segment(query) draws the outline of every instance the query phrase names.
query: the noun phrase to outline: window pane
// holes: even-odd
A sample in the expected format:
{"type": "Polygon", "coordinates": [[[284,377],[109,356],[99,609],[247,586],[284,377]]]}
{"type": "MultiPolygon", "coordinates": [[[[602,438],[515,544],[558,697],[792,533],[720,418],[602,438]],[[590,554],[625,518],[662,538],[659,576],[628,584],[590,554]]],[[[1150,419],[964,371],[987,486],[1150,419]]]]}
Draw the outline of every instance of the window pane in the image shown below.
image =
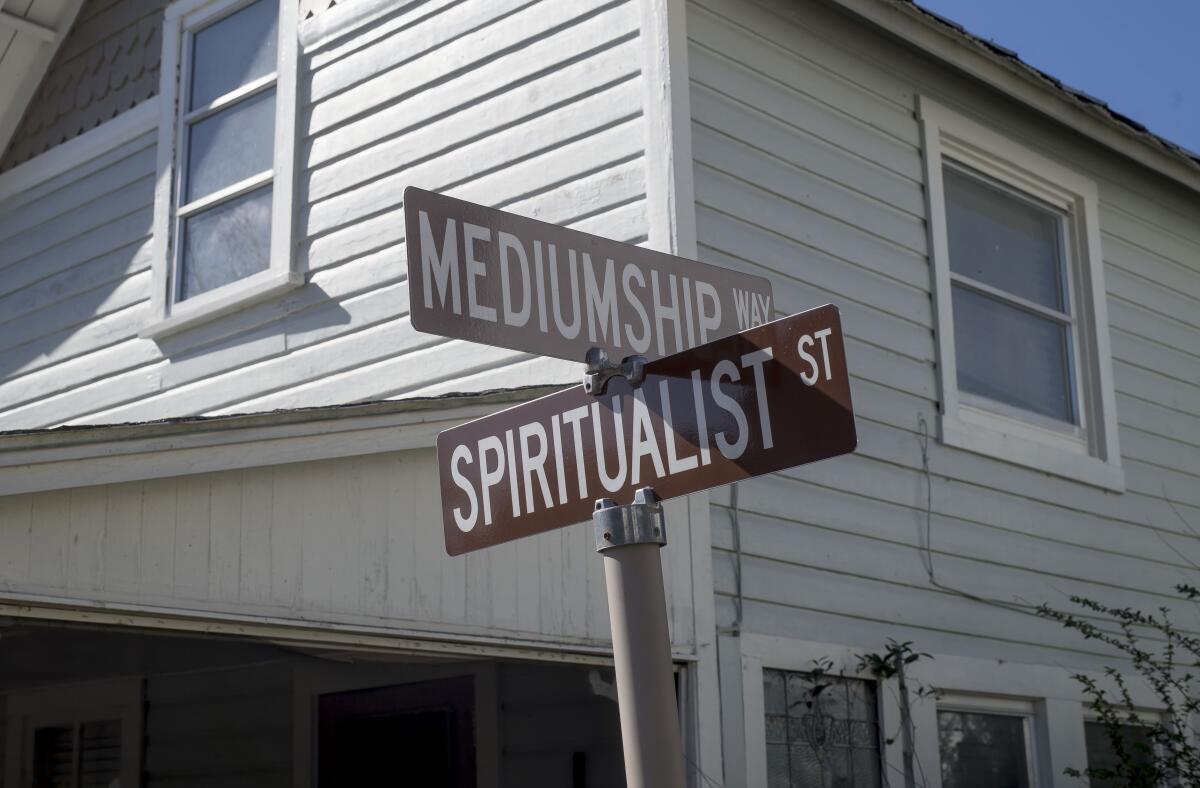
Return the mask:
{"type": "Polygon", "coordinates": [[[206,106],[215,99],[251,81],[274,71],[276,64],[276,30],[277,0],[259,0],[254,3],[220,20],[196,33],[193,40],[193,49],[190,109],[206,106]]]}
{"type": "Polygon", "coordinates": [[[1060,220],[1056,214],[1028,203],[982,181],[946,167],[943,171],[946,203],[950,266],[953,271],[1048,307],[1062,311],[1068,311],[1063,290],[1063,266],[1060,253],[1060,220]]]}
{"type": "MultiPolygon", "coordinates": [[[[1120,760],[1104,725],[1098,722],[1086,722],[1085,727],[1085,734],[1088,768],[1116,770],[1120,760]]],[[[1149,766],[1152,762],[1153,749],[1147,728],[1141,726],[1123,725],[1119,727],[1123,748],[1128,758],[1127,766],[1149,766]]],[[[1117,779],[1105,780],[1093,777],[1091,781],[1091,788],[1117,788],[1121,784],[1117,779]]]]}
{"type": "Polygon", "coordinates": [[[195,124],[190,128],[186,180],[186,203],[212,193],[272,167],[275,94],[273,89],[235,105],[195,124]]]}
{"type": "Polygon", "coordinates": [[[187,218],[184,223],[179,299],[182,300],[269,268],[272,187],[268,186],[187,218]]]}
{"type": "Polygon", "coordinates": [[[876,686],[872,682],[825,675],[816,680],[809,673],[763,670],[768,756],[768,783],[770,787],[870,788],[881,784],[877,714],[876,686]]]}
{"type": "Polygon", "coordinates": [[[938,721],[942,779],[943,788],[1028,788],[1028,765],[1024,733],[1024,719],[1017,716],[962,712],[938,711],[938,721]]]}
{"type": "Polygon", "coordinates": [[[1067,326],[956,285],[952,297],[958,385],[960,389],[1069,423],[1075,422],[1070,374],[1069,331],[1067,326]]]}
{"type": "Polygon", "coordinates": [[[785,681],[783,671],[765,670],[763,674],[764,688],[764,710],[769,715],[779,715],[786,714],[786,704],[784,691],[785,681]]]}

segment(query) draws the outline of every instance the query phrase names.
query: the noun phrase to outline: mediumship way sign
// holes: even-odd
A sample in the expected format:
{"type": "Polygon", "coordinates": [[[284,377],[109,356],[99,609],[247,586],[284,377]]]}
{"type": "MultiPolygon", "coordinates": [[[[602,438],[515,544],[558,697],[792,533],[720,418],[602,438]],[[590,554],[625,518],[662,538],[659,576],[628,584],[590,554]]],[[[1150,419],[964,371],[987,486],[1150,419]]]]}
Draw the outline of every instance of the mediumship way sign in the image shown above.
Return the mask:
{"type": "Polygon", "coordinates": [[[596,499],[606,497],[628,504],[636,489],[649,485],[664,499],[851,452],[857,443],[838,308],[830,305],[788,317],[649,363],[642,386],[634,390],[624,378],[613,378],[602,396],[588,395],[580,385],[439,433],[437,444],[447,552],[456,555],[589,519],[596,499]]]}
{"type": "Polygon", "coordinates": [[[411,322],[420,331],[582,362],[591,347],[603,347],[614,360],[637,354],[649,359],[661,358],[770,321],[773,295],[768,280],[538,221],[409,186],[404,193],[411,322]]]}

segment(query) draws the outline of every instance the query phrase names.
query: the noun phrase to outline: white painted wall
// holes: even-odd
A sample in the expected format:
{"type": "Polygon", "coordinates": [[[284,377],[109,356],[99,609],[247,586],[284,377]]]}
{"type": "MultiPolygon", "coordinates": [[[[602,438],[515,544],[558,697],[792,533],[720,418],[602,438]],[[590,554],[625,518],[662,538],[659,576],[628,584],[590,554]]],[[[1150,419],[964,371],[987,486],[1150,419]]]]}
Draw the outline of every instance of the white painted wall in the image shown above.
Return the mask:
{"type": "MultiPolygon", "coordinates": [[[[922,651],[1093,668],[1105,662],[1092,644],[1028,614],[1041,601],[1065,607],[1070,593],[1151,609],[1168,603],[1193,632],[1200,622],[1172,593],[1173,584],[1200,575],[1194,564],[1200,549],[1200,198],[954,75],[916,52],[816,2],[696,0],[687,6],[698,251],[704,261],[771,276],[782,314],[833,301],[842,306],[860,441],[856,455],[741,483],[739,492],[745,631],[879,649],[888,637],[913,640],[922,651]],[[1117,494],[943,446],[929,438],[929,477],[923,472],[921,419],[937,435],[935,357],[916,96],[924,93],[1097,181],[1120,436],[1128,492],[1117,494]],[[936,588],[927,570],[930,540],[936,588]]],[[[729,490],[714,494],[713,529],[718,626],[735,622],[736,566],[729,490]]]]}
{"type": "Polygon", "coordinates": [[[298,180],[298,255],[308,283],[297,291],[155,342],[136,335],[149,321],[149,239],[155,163],[154,129],[144,123],[124,137],[94,132],[67,143],[84,162],[42,183],[35,176],[45,156],[0,177],[0,429],[36,428],[68,423],[112,423],[199,414],[229,413],[574,380],[577,366],[415,333],[408,324],[401,191],[416,185],[622,240],[640,242],[649,237],[646,201],[640,12],[633,0],[432,2],[402,5],[362,2],[338,5],[301,24],[301,174],[298,180]]]}
{"type": "MultiPolygon", "coordinates": [[[[453,559],[445,554],[436,461],[432,448],[173,477],[0,497],[0,597],[9,602],[93,607],[113,605],[151,615],[185,615],[309,626],[363,627],[416,637],[491,639],[503,643],[600,649],[611,640],[603,573],[590,522],[453,559]]],[[[672,549],[663,551],[670,625],[677,648],[694,651],[690,514],[686,500],[670,503],[672,549]]]]}

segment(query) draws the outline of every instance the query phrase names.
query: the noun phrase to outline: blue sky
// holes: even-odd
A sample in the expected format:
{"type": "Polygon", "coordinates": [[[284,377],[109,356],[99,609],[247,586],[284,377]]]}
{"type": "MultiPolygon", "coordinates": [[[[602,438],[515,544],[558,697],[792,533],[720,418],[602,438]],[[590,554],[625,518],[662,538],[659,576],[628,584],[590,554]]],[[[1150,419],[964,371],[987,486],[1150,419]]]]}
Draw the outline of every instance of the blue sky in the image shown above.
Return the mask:
{"type": "Polygon", "coordinates": [[[1069,84],[1107,102],[1113,109],[1140,122],[1154,132],[1196,152],[1200,152],[1200,4],[1200,0],[917,0],[918,4],[960,24],[969,31],[1015,51],[1025,61],[1069,84]]]}

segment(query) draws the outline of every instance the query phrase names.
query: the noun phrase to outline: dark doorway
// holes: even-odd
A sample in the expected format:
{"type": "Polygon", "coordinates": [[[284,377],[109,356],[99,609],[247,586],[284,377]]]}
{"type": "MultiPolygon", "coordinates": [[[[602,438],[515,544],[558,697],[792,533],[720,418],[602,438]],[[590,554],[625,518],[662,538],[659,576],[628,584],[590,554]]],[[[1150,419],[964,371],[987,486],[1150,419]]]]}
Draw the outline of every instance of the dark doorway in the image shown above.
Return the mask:
{"type": "Polygon", "coordinates": [[[319,700],[318,788],[359,788],[363,786],[427,786],[431,788],[462,788],[475,785],[474,727],[473,722],[474,693],[472,677],[454,678],[322,695],[319,700]]]}

